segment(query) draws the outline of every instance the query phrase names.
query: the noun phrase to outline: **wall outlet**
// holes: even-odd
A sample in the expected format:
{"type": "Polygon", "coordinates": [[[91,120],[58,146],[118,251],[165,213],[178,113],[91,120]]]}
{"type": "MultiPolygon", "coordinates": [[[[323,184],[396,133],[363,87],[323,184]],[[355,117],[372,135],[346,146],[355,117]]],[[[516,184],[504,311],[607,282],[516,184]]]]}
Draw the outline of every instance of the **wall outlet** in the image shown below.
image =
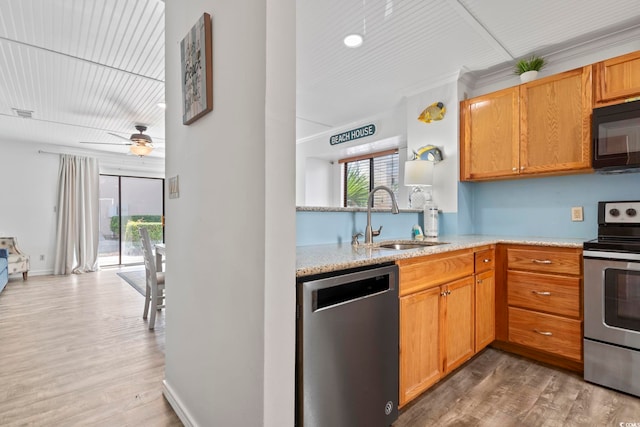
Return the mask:
{"type": "Polygon", "coordinates": [[[571,220],[574,222],[578,222],[583,221],[583,208],[584,207],[581,206],[577,207],[572,207],[571,210],[571,220]]]}

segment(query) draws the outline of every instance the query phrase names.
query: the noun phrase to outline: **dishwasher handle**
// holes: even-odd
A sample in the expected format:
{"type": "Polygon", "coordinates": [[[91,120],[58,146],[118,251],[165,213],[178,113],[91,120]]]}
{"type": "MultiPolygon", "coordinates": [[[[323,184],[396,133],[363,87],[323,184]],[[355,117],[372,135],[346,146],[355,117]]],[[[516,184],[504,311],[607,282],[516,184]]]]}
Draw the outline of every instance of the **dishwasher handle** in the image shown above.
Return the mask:
{"type": "Polygon", "coordinates": [[[380,294],[389,291],[391,287],[390,279],[389,275],[380,275],[366,278],[352,282],[344,283],[334,286],[314,290],[312,297],[312,310],[315,311],[327,309],[380,294]]]}

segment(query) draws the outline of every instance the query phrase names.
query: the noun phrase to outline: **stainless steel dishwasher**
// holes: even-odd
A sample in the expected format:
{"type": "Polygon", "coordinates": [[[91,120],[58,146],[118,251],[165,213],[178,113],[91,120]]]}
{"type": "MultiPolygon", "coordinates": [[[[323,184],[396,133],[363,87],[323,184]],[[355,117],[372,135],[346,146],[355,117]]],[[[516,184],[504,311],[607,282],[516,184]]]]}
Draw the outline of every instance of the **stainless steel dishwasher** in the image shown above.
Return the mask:
{"type": "Polygon", "coordinates": [[[296,395],[296,425],[300,427],[385,427],[391,425],[398,417],[398,373],[399,329],[398,270],[397,265],[389,264],[379,265],[359,270],[349,270],[299,279],[297,285],[296,395]]]}

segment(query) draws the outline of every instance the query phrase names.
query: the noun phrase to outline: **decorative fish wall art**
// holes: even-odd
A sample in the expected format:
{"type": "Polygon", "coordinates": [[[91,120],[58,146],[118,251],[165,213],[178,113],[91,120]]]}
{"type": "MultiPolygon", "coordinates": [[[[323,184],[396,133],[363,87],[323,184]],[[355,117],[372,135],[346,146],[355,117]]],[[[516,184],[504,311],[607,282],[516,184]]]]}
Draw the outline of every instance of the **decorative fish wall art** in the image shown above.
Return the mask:
{"type": "Polygon", "coordinates": [[[437,121],[443,119],[446,112],[446,108],[442,102],[437,102],[430,105],[423,110],[419,115],[418,120],[425,123],[430,123],[433,121],[437,121]]]}

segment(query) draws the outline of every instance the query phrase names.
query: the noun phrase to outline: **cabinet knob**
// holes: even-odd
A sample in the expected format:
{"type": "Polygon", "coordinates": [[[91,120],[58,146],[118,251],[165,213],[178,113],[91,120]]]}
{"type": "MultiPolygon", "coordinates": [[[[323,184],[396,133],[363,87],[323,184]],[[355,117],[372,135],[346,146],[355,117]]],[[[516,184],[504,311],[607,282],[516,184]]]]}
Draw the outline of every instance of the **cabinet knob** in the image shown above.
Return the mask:
{"type": "Polygon", "coordinates": [[[540,331],[536,329],[534,329],[534,333],[535,332],[541,335],[547,336],[551,336],[553,335],[552,332],[544,331],[540,331]]]}
{"type": "Polygon", "coordinates": [[[488,263],[492,260],[490,259],[485,259],[484,258],[483,263],[488,263]]]}
{"type": "Polygon", "coordinates": [[[524,170],[525,168],[526,167],[522,166],[521,165],[520,170],[524,170]]]}
{"type": "Polygon", "coordinates": [[[536,264],[546,264],[544,265],[552,264],[552,261],[550,260],[546,260],[532,259],[532,262],[536,264]]]}
{"type": "Polygon", "coordinates": [[[516,172],[517,171],[517,167],[513,167],[512,170],[512,171],[516,172]]]}
{"type": "Polygon", "coordinates": [[[478,279],[477,282],[479,284],[481,284],[483,281],[480,279],[478,279]]]}
{"type": "Polygon", "coordinates": [[[551,292],[545,291],[535,291],[535,290],[531,292],[534,294],[544,296],[550,296],[551,294],[551,292]]]}

